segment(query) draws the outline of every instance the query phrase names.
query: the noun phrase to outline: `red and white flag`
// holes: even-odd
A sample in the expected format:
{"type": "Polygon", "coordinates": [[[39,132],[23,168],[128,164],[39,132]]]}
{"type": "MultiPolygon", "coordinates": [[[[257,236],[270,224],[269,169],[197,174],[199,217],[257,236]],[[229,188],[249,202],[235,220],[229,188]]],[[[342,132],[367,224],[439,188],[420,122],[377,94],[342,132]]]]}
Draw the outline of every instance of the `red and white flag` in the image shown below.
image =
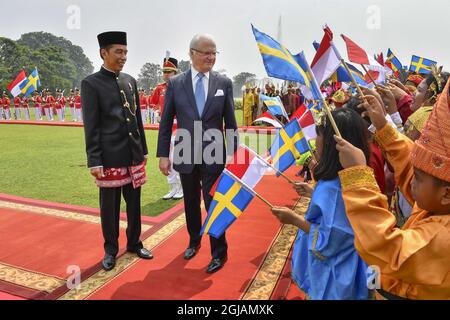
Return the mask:
{"type": "Polygon", "coordinates": [[[311,68],[319,85],[331,77],[339,67],[341,64],[340,60],[332,46],[333,34],[329,27],[327,25],[324,29],[325,34],[319,47],[312,63],[311,68]]]}
{"type": "Polygon", "coordinates": [[[7,87],[8,91],[14,96],[12,97],[16,97],[21,94],[21,90],[22,90],[20,86],[23,82],[27,81],[27,79],[26,74],[24,70],[22,70],[13,82],[10,83],[7,87]]]}
{"type": "Polygon", "coordinates": [[[282,126],[279,121],[276,120],[269,112],[265,112],[260,116],[257,118],[256,118],[254,122],[264,122],[269,124],[276,128],[282,128],[282,126]]]}
{"type": "Polygon", "coordinates": [[[308,141],[312,140],[317,138],[316,127],[314,117],[311,111],[305,105],[301,105],[294,113],[291,118],[291,121],[296,118],[298,121],[301,127],[305,137],[308,141]]]}
{"type": "MultiPolygon", "coordinates": [[[[257,153],[252,150],[244,145],[240,145],[235,154],[232,162],[227,165],[225,169],[241,180],[248,188],[254,189],[268,171],[272,170],[268,162],[261,157],[257,155],[257,153]]],[[[210,195],[213,196],[218,184],[220,180],[220,176],[210,191],[210,195]]]]}
{"type": "Polygon", "coordinates": [[[348,57],[350,61],[358,64],[367,65],[369,69],[377,71],[383,72],[385,71],[383,66],[371,56],[367,54],[365,50],[360,47],[354,42],[350,39],[344,35],[341,35],[344,40],[346,44],[348,53],[348,57]]]}

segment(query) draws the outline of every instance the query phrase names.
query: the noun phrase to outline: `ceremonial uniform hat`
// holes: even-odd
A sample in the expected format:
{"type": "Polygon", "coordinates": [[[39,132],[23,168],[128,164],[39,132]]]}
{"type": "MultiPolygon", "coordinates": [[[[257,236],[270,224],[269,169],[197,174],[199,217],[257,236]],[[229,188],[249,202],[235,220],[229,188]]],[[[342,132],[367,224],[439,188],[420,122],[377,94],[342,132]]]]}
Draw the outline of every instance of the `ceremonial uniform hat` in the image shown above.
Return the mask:
{"type": "Polygon", "coordinates": [[[163,68],[163,72],[178,72],[178,60],[174,58],[169,57],[169,58],[164,59],[163,68]]]}
{"type": "Polygon", "coordinates": [[[108,32],[102,33],[97,36],[100,48],[104,48],[110,45],[127,45],[127,35],[125,32],[111,31],[112,32],[108,32]]]}

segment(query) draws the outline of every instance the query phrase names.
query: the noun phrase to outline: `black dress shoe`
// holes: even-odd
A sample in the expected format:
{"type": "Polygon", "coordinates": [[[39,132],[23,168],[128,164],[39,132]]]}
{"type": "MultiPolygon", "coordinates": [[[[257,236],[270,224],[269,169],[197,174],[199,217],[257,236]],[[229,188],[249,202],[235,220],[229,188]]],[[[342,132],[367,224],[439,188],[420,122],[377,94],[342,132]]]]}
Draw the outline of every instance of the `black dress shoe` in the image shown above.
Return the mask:
{"type": "Polygon", "coordinates": [[[189,248],[185,251],[184,258],[185,260],[189,260],[193,258],[196,255],[198,250],[200,249],[201,245],[200,245],[196,247],[189,248]]]}
{"type": "Polygon", "coordinates": [[[207,271],[205,271],[209,274],[215,273],[216,272],[222,268],[225,264],[227,260],[227,256],[223,257],[225,258],[217,258],[212,260],[208,266],[207,271]]]}
{"type": "Polygon", "coordinates": [[[136,253],[139,258],[148,260],[153,259],[153,254],[148,250],[144,248],[142,248],[135,251],[130,251],[128,252],[136,253]]]}
{"type": "Polygon", "coordinates": [[[108,254],[106,254],[102,262],[102,266],[105,271],[110,271],[113,269],[114,269],[116,262],[116,257],[112,255],[108,254]]]}

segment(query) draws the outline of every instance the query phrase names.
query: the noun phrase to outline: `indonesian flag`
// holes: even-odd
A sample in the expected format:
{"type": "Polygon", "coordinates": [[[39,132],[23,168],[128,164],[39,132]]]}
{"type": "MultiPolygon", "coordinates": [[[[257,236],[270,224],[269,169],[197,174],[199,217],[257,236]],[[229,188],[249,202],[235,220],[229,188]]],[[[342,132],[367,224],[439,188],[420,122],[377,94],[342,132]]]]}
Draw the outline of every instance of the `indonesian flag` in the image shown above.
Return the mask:
{"type": "Polygon", "coordinates": [[[367,54],[365,50],[360,47],[350,39],[344,35],[341,35],[344,40],[346,44],[348,53],[348,57],[350,61],[358,64],[367,65],[369,69],[384,72],[384,67],[377,61],[372,57],[367,54]]]}
{"type": "Polygon", "coordinates": [[[276,128],[281,128],[282,126],[269,112],[265,112],[260,116],[257,118],[256,118],[254,122],[264,122],[269,124],[276,128]]]}
{"type": "Polygon", "coordinates": [[[301,127],[305,137],[308,141],[312,140],[317,138],[316,127],[313,114],[312,113],[305,105],[301,105],[292,116],[290,120],[297,119],[301,127]]]}
{"type": "MultiPolygon", "coordinates": [[[[259,156],[251,149],[244,145],[240,145],[235,154],[232,162],[227,165],[226,169],[243,182],[248,188],[254,189],[263,177],[271,168],[268,162],[259,156]]],[[[220,180],[220,176],[211,190],[209,195],[214,196],[215,191],[220,180]]]]}
{"type": "Polygon", "coordinates": [[[10,83],[7,87],[8,91],[10,91],[14,98],[21,94],[22,89],[21,88],[21,84],[28,80],[27,79],[27,78],[24,70],[22,70],[13,82],[10,83]]]}
{"type": "Polygon", "coordinates": [[[331,77],[340,66],[341,62],[331,44],[333,39],[333,34],[328,26],[324,28],[325,34],[315,56],[315,57],[311,65],[311,68],[316,78],[319,85],[331,77]]]}

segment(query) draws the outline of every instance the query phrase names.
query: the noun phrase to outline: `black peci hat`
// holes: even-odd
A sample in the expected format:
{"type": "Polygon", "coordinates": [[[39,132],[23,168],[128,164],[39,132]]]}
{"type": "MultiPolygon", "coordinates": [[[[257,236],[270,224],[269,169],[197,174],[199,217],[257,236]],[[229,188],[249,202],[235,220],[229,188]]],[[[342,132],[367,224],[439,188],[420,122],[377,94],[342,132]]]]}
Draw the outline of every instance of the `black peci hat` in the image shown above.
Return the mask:
{"type": "Polygon", "coordinates": [[[102,33],[97,36],[100,48],[104,48],[110,45],[115,45],[113,44],[120,45],[127,45],[127,35],[125,32],[112,31],[108,32],[102,33]]]}

